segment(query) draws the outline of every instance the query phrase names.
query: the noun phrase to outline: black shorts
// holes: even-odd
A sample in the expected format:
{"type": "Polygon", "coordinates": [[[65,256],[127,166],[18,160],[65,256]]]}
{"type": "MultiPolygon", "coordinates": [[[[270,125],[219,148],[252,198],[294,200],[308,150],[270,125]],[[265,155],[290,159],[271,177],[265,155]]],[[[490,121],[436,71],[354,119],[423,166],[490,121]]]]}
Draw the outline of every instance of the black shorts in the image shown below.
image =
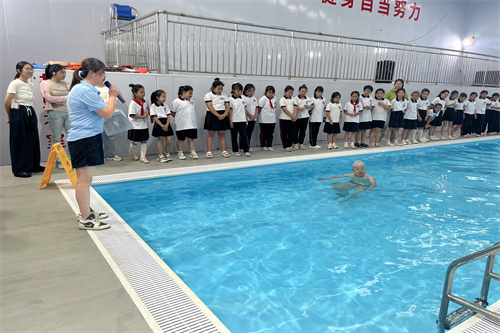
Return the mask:
{"type": "Polygon", "coordinates": [[[89,166],[91,167],[104,164],[104,155],[102,139],[102,134],[97,134],[95,136],[78,140],[76,141],[68,142],[68,145],[71,157],[72,166],[74,169],[89,166]]]}
{"type": "MultiPolygon", "coordinates": [[[[173,130],[170,124],[169,125],[167,131],[164,131],[161,126],[159,126],[155,121],[154,126],[152,132],[152,136],[155,137],[164,137],[173,136],[173,130]]],[[[167,122],[167,118],[158,118],[158,119],[164,126],[167,122]]]]}
{"type": "Polygon", "coordinates": [[[453,125],[461,125],[463,124],[464,116],[464,111],[462,110],[456,110],[456,116],[453,122],[453,125]]]}
{"type": "Polygon", "coordinates": [[[391,113],[388,126],[390,128],[402,128],[403,126],[403,119],[404,115],[403,112],[399,111],[394,111],[396,112],[391,112],[391,113]]]}
{"type": "Polygon", "coordinates": [[[149,138],[149,130],[147,129],[132,129],[128,131],[128,139],[134,142],[144,142],[148,140],[149,138]]]}
{"type": "Polygon", "coordinates": [[[408,130],[412,130],[417,128],[417,119],[404,119],[403,124],[403,128],[408,130]]]}
{"type": "Polygon", "coordinates": [[[359,129],[359,123],[351,122],[345,122],[343,126],[343,131],[348,132],[357,132],[359,129]]]}
{"type": "MultiPolygon", "coordinates": [[[[213,131],[228,130],[230,126],[229,121],[229,116],[226,116],[223,120],[219,120],[212,112],[207,111],[206,114],[204,125],[204,129],[206,130],[213,131]]],[[[223,110],[217,111],[217,113],[221,115],[225,113],[225,111],[223,110]]]]}
{"type": "Polygon", "coordinates": [[[456,116],[456,112],[454,108],[447,108],[444,113],[443,117],[443,121],[451,121],[451,122],[455,121],[456,116]]]}
{"type": "Polygon", "coordinates": [[[360,122],[359,125],[359,130],[367,130],[372,128],[372,123],[371,121],[369,122],[360,122]]]}
{"type": "Polygon", "coordinates": [[[372,123],[372,128],[378,128],[383,129],[385,125],[386,122],[381,120],[373,120],[372,123]]]}
{"type": "Polygon", "coordinates": [[[418,112],[422,120],[420,122],[417,118],[417,128],[424,128],[426,124],[426,122],[425,118],[427,114],[427,110],[419,109],[418,112]]]}
{"type": "Polygon", "coordinates": [[[333,125],[332,125],[328,122],[326,122],[324,126],[323,132],[329,134],[336,134],[340,133],[340,127],[339,123],[333,123],[333,125]]]}
{"type": "Polygon", "coordinates": [[[188,129],[177,131],[176,130],[176,135],[178,140],[183,141],[187,138],[193,139],[197,139],[197,129],[195,128],[193,129],[188,129]]]}

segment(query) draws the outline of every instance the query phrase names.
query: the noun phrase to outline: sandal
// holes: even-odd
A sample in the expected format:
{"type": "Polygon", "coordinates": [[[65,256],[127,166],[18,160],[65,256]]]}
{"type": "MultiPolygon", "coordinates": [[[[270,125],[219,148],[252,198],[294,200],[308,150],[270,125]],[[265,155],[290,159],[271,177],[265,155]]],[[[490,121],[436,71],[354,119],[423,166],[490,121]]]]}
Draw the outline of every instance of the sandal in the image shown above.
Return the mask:
{"type": "Polygon", "coordinates": [[[227,151],[223,151],[221,154],[221,156],[225,158],[229,158],[230,156],[230,155],[227,151]]]}
{"type": "Polygon", "coordinates": [[[209,151],[206,153],[206,158],[208,159],[212,159],[213,157],[212,153],[209,151]]]}

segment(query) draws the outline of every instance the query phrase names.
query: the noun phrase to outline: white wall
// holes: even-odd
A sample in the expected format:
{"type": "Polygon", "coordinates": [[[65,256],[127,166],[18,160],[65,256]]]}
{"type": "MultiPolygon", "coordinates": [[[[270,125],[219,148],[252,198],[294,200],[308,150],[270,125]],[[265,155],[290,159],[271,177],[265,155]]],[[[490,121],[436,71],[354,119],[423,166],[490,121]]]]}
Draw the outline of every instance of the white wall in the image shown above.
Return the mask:
{"type": "Polygon", "coordinates": [[[474,41],[472,45],[463,47],[464,51],[500,56],[500,1],[496,0],[470,0],[468,11],[466,29],[464,38],[468,38],[475,37],[474,41]]]}
{"type": "MultiPolygon", "coordinates": [[[[181,1],[177,0],[123,1],[123,3],[133,5],[143,14],[159,9],[196,14],[211,17],[236,20],[358,37],[419,44],[446,48],[461,49],[461,40],[477,31],[477,40],[467,51],[499,54],[499,0],[423,0],[417,1],[422,9],[418,22],[406,19],[409,13],[402,20],[391,15],[387,17],[377,13],[378,1],[373,0],[373,13],[360,12],[361,0],[354,0],[354,8],[341,7],[342,0],[337,0],[337,5],[323,4],[321,0],[256,0],[252,1],[228,0],[211,1],[201,0],[181,1]]],[[[51,60],[60,60],[76,62],[90,56],[104,59],[103,39],[99,32],[108,28],[109,8],[111,2],[102,0],[85,1],[55,0],[3,0],[0,9],[0,32],[2,70],[0,74],[0,91],[5,92],[15,73],[15,65],[18,61],[23,60],[41,64],[51,60]]],[[[5,112],[0,112],[0,165],[9,164],[8,131],[5,112]]],[[[196,86],[197,91],[206,91],[212,80],[207,78],[193,81],[204,81],[204,88],[196,86]]],[[[253,79],[253,82],[268,82],[266,78],[253,79]]],[[[38,113],[42,111],[41,104],[37,104],[38,113]]],[[[275,81],[278,87],[286,82],[275,81]]],[[[353,83],[346,83],[344,87],[351,87],[353,83]]],[[[364,84],[356,82],[357,89],[364,84]]],[[[391,0],[391,8],[395,5],[391,0]]]]}

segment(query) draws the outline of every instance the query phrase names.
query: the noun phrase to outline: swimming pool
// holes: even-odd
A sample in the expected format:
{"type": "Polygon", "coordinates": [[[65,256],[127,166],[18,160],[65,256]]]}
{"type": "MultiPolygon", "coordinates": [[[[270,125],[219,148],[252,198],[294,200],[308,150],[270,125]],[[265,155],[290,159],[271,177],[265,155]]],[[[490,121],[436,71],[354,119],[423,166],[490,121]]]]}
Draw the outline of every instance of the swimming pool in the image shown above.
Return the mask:
{"type": "MultiPolygon", "coordinates": [[[[362,156],[369,174],[377,178],[379,186],[374,190],[360,194],[359,198],[345,203],[332,200],[335,196],[327,181],[319,182],[316,178],[349,172],[353,158],[338,158],[232,170],[94,186],[97,191],[188,285],[232,332],[434,332],[446,266],[453,260],[493,244],[499,240],[499,140],[362,156]]],[[[457,272],[454,293],[471,300],[478,296],[484,267],[483,260],[457,272]]],[[[490,299],[500,299],[500,289],[492,285],[490,299]]]]}

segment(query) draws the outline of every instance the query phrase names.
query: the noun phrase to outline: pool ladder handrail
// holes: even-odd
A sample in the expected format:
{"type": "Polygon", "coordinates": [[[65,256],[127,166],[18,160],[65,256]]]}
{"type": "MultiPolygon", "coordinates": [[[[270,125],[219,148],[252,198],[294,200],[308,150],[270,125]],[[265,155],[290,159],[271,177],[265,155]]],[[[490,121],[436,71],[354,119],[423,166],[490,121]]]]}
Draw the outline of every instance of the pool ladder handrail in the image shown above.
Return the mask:
{"type": "Polygon", "coordinates": [[[445,329],[449,329],[455,324],[476,313],[480,314],[489,319],[500,323],[500,314],[493,312],[482,307],[488,305],[487,298],[489,290],[490,284],[492,278],[500,282],[500,274],[492,272],[496,253],[500,252],[500,241],[492,246],[463,257],[452,262],[447,269],[446,274],[443,291],[439,316],[437,321],[438,327],[438,333],[444,333],[445,329]],[[464,265],[488,256],[484,275],[480,298],[472,302],[467,301],[451,293],[455,271],[460,267],[464,265]],[[450,301],[463,306],[448,315],[448,309],[450,301]],[[456,320],[447,320],[450,317],[456,316],[456,320]]]}

